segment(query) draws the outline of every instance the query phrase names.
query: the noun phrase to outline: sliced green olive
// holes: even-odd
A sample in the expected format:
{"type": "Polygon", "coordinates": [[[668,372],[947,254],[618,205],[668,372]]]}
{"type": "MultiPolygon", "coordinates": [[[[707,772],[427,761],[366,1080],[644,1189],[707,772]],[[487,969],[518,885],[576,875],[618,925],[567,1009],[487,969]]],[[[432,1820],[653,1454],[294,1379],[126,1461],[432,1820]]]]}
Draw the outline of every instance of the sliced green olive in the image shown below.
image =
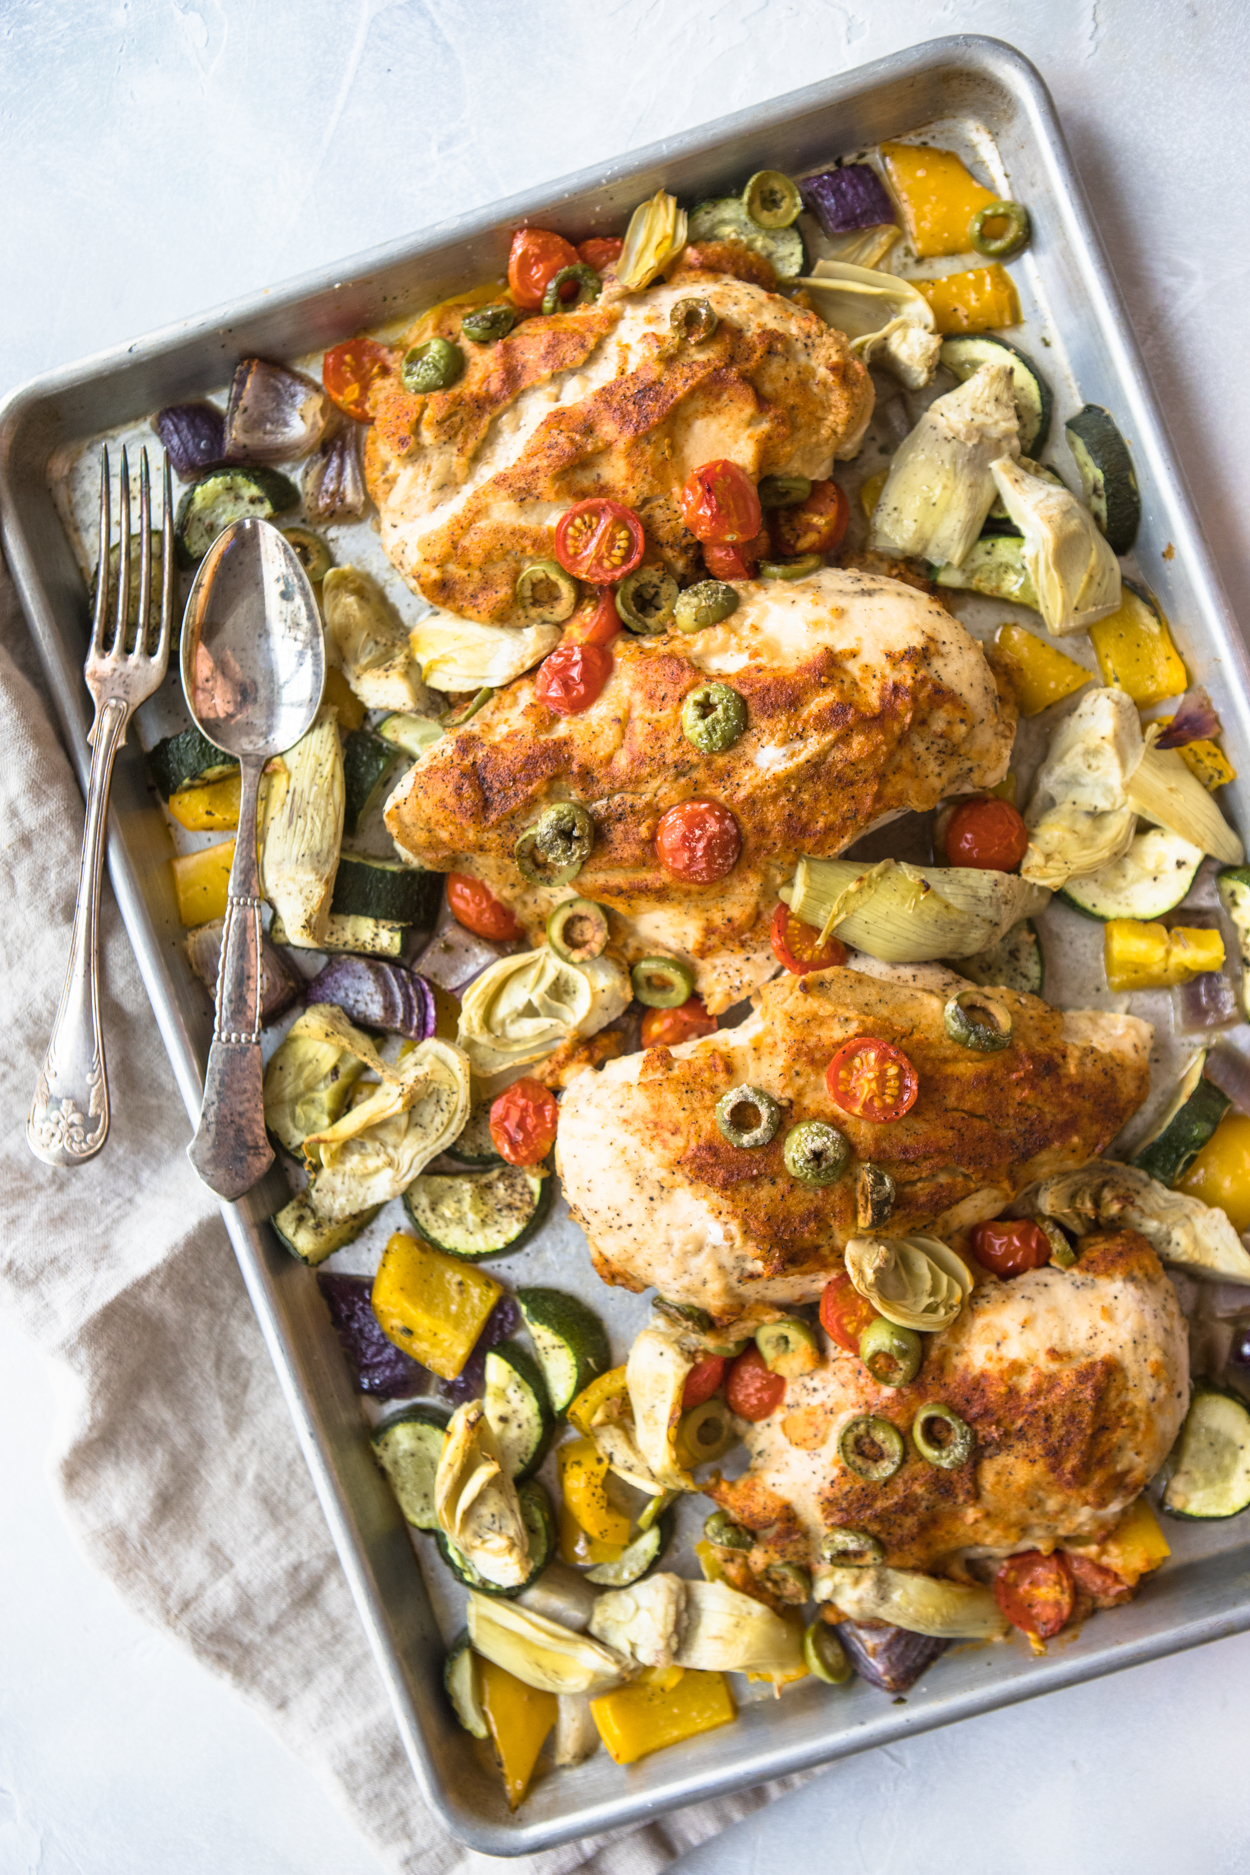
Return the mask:
{"type": "Polygon", "coordinates": [[[853,1676],[853,1670],[834,1627],[819,1616],[805,1628],[803,1647],[804,1661],[811,1674],[828,1684],[839,1685],[847,1683],[853,1676]]]}
{"type": "Polygon", "coordinates": [[[485,344],[497,341],[508,335],[516,324],[517,308],[504,303],[492,303],[466,313],[461,322],[461,334],[476,344],[485,344]]]}
{"type": "Polygon", "coordinates": [[[686,1002],[694,992],[694,974],[687,964],[675,958],[654,956],[642,959],[631,969],[631,983],[634,995],[639,1002],[650,1008],[676,1008],[686,1002]]]}
{"type": "Polygon", "coordinates": [[[857,1227],[864,1231],[874,1230],[887,1220],[895,1204],[897,1189],[893,1177],[881,1167],[871,1162],[862,1162],[858,1169],[856,1179],[857,1227]]]}
{"type": "Polygon", "coordinates": [[[920,1367],[923,1356],[923,1345],[920,1334],[879,1317],[867,1325],[860,1337],[859,1354],[861,1360],[878,1383],[889,1388],[906,1386],[914,1379],[920,1367]]]}
{"type": "Polygon", "coordinates": [[[1031,239],[1031,219],[1027,207],[1010,200],[1000,200],[983,207],[972,216],[969,225],[970,244],[978,253],[993,259],[1008,259],[1021,252],[1031,239]],[[988,232],[994,224],[1006,224],[997,232],[988,232]]]}
{"type": "Polygon", "coordinates": [[[762,507],[766,509],[778,509],[801,504],[811,495],[812,482],[802,475],[767,475],[758,483],[757,492],[762,507]]]}
{"type": "Polygon", "coordinates": [[[572,615],[578,601],[578,586],[576,581],[557,561],[548,559],[533,563],[522,571],[516,582],[515,600],[525,623],[562,623],[572,615]]]}
{"type": "Polygon", "coordinates": [[[815,553],[810,553],[791,560],[779,561],[762,560],[757,571],[760,578],[790,581],[801,580],[822,569],[826,564],[822,555],[815,553]]]}
{"type": "Polygon", "coordinates": [[[729,1091],[720,1098],[715,1109],[716,1123],[723,1137],[732,1145],[739,1148],[755,1148],[767,1145],[775,1135],[781,1123],[781,1108],[773,1096],[765,1090],[755,1085],[743,1084],[729,1091]]]}
{"type": "Polygon", "coordinates": [[[872,1566],[884,1561],[885,1553],[883,1544],[870,1533],[862,1529],[847,1527],[834,1527],[825,1531],[820,1543],[820,1555],[824,1560],[843,1566],[872,1566]]]}
{"type": "Polygon", "coordinates": [[[282,530],[285,538],[294,551],[310,582],[315,584],[321,582],[334,563],[326,542],[318,535],[303,527],[291,527],[282,530]]]}
{"type": "Polygon", "coordinates": [[[755,1334],[756,1345],[769,1371],[786,1379],[796,1378],[816,1368],[820,1362],[820,1352],[815,1332],[807,1322],[796,1317],[762,1324],[755,1334]]]}
{"type": "Polygon", "coordinates": [[[661,566],[639,567],[621,581],[615,591],[615,606],[623,623],[632,633],[644,635],[661,635],[672,622],[679,591],[676,579],[661,566]]]}
{"type": "Polygon", "coordinates": [[[569,883],[581,870],[594,844],[594,823],[588,811],[578,803],[562,802],[545,809],[536,825],[521,835],[514,849],[514,857],[523,876],[532,884],[551,886],[569,883]]]}
{"type": "Polygon", "coordinates": [[[714,335],[719,323],[718,316],[707,299],[692,297],[678,301],[673,305],[670,315],[670,328],[674,336],[693,344],[702,343],[714,335]]]}
{"type": "Polygon", "coordinates": [[[760,227],[773,230],[789,227],[797,218],[802,208],[802,199],[798,188],[790,178],[775,170],[760,170],[750,178],[743,192],[743,204],[749,217],[760,227]]]}
{"type": "Polygon", "coordinates": [[[600,276],[586,263],[579,262],[561,269],[549,280],[544,293],[541,308],[543,314],[550,315],[560,310],[568,310],[598,299],[601,289],[600,276]],[[579,289],[571,300],[561,299],[562,288],[573,281],[579,289]]]}
{"type": "Polygon", "coordinates": [[[724,582],[708,579],[691,586],[679,594],[674,610],[674,622],[682,632],[694,633],[720,623],[732,615],[739,605],[739,596],[732,586],[724,582]]]}
{"type": "Polygon", "coordinates": [[[801,1605],[811,1599],[812,1585],[810,1572],[801,1565],[788,1561],[781,1561],[767,1566],[761,1573],[761,1579],[765,1586],[781,1599],[788,1602],[801,1605]]]}
{"type": "Polygon", "coordinates": [[[791,1128],[785,1140],[783,1155],[786,1168],[798,1182],[811,1187],[823,1187],[835,1183],[844,1173],[851,1157],[851,1149],[845,1135],[827,1123],[818,1121],[804,1121],[791,1128]]]}
{"type": "Polygon", "coordinates": [[[711,1462],[723,1457],[737,1439],[728,1408],[722,1399],[712,1398],[683,1414],[677,1426],[676,1445],[678,1456],[687,1460],[693,1466],[711,1462]]]}
{"type": "Polygon", "coordinates": [[[656,1295],[654,1302],[655,1309],[680,1326],[693,1328],[703,1335],[714,1328],[714,1319],[710,1312],[698,1306],[656,1295]]]}
{"type": "Polygon", "coordinates": [[[1034,1221],[1046,1237],[1051,1246],[1050,1263],[1054,1266],[1064,1269],[1072,1268],[1078,1260],[1079,1251],[1069,1240],[1061,1228],[1051,1220],[1037,1217],[1034,1221]]]}
{"type": "Polygon", "coordinates": [[[891,1421],[877,1415],[862,1415],[854,1418],[845,1425],[839,1437],[839,1455],[849,1470],[869,1482],[885,1482],[899,1470],[905,1461],[906,1451],[903,1437],[891,1421]]]}
{"type": "Polygon", "coordinates": [[[465,364],[464,353],[455,343],[444,338],[436,338],[409,350],[402,360],[400,374],[404,389],[413,394],[425,394],[449,388],[461,377],[465,364]]]}
{"type": "Polygon", "coordinates": [[[553,951],[564,961],[577,964],[590,961],[603,954],[609,939],[609,927],[607,915],[603,908],[589,899],[578,897],[560,903],[551,914],[547,923],[547,940],[553,951]]]}
{"type": "Polygon", "coordinates": [[[971,1458],[976,1442],[974,1430],[944,1403],[934,1402],[922,1406],[917,1412],[912,1427],[912,1438],[920,1457],[930,1464],[945,1469],[957,1469],[971,1458]]]}
{"type": "Polygon", "coordinates": [[[456,729],[464,725],[483,708],[493,695],[493,687],[483,686],[473,697],[466,706],[449,709],[438,720],[443,729],[456,729]]]}
{"type": "Polygon", "coordinates": [[[1007,1048],[1011,1043],[1013,1022],[1010,1011],[1002,1001],[984,990],[970,989],[958,992],[947,1004],[943,1013],[947,1035],[959,1045],[980,1052],[996,1052],[1007,1048]]]}
{"type": "Polygon", "coordinates": [[[703,1528],[704,1538],[714,1546],[742,1551],[749,1550],[755,1541],[754,1534],[735,1522],[722,1510],[717,1510],[706,1519],[703,1528]]]}
{"type": "Polygon", "coordinates": [[[734,746],[744,733],[747,723],[747,706],[741,694],[730,686],[719,682],[700,684],[685,698],[681,718],[682,730],[687,740],[702,753],[722,753],[734,746]]]}

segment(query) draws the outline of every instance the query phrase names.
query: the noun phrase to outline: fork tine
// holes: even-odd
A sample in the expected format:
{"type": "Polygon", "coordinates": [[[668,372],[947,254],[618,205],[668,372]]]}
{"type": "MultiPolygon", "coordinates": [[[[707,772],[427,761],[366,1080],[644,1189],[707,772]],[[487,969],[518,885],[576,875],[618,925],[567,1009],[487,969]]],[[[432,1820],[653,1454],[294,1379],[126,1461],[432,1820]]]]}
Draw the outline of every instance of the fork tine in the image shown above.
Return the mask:
{"type": "Polygon", "coordinates": [[[110,468],[108,448],[104,445],[102,461],[97,586],[93,615],[90,656],[99,657],[103,652],[104,628],[108,613],[109,565],[109,554],[111,527],[110,498],[110,468]]]}
{"type": "Polygon", "coordinates": [[[163,469],[162,566],[162,585],[160,631],[155,657],[159,666],[166,667],[170,649],[175,585],[175,559],[173,539],[173,510],[170,465],[166,454],[163,469]]]}
{"type": "Polygon", "coordinates": [[[151,543],[150,486],[148,456],[145,446],[141,451],[140,467],[139,512],[140,516],[139,539],[138,619],[133,656],[144,659],[148,654],[149,608],[150,599],[151,543]]]}
{"type": "Polygon", "coordinates": [[[118,615],[111,648],[121,654],[125,648],[130,591],[130,552],[131,536],[129,471],[127,450],[123,447],[121,453],[119,487],[119,558],[118,615]]]}

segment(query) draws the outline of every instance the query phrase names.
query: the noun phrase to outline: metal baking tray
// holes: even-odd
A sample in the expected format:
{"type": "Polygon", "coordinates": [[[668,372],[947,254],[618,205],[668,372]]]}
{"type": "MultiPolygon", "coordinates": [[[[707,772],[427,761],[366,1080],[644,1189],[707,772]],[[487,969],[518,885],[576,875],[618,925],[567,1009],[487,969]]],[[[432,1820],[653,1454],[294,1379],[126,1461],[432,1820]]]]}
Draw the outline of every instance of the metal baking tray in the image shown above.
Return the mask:
{"type": "MultiPolygon", "coordinates": [[[[476,213],[36,380],[0,410],[0,491],[4,543],[81,781],[87,781],[88,698],[81,677],[88,614],[84,579],[48,484],[54,460],[105,431],[125,431],[161,405],[220,388],[242,354],[297,358],[361,329],[380,326],[502,270],[511,230],[523,220],[575,234],[619,228],[634,205],[663,185],[687,201],[722,192],[765,165],[798,174],[891,137],[925,132],[970,150],[1034,215],[1035,241],[1014,268],[1033,345],[1040,341],[1064,411],[1081,399],[1108,405],[1131,442],[1143,500],[1138,567],[1165,605],[1193,678],[1212,692],[1238,769],[1250,777],[1250,665],[1204,541],[1046,87],[1015,49],[985,37],[941,38],[476,213]]],[[[443,1593],[429,1594],[406,1530],[368,1450],[363,1417],[312,1274],[281,1251],[264,1222],[287,1189],[276,1171],[243,1202],[222,1207],[230,1236],[423,1797],[456,1837],[488,1855],[519,1855],[617,1827],[1250,1627],[1250,1558],[1237,1525],[1169,1525],[1174,1560],[1132,1605],[1096,1619],[1038,1661],[1021,1644],[957,1649],[938,1661],[903,1701],[858,1682],[839,1693],[807,1680],[776,1699],[744,1699],[737,1724],[620,1769],[602,1751],[575,1770],[541,1778],[517,1816],[508,1816],[498,1777],[450,1714],[441,1691],[443,1593]]],[[[132,738],[116,766],[110,832],[109,873],[189,1115],[197,1115],[212,1023],[207,998],[185,963],[168,871],[169,835],[132,738]]],[[[619,1339],[638,1320],[639,1301],[596,1285],[579,1234],[565,1219],[545,1232],[531,1268],[595,1298],[619,1339]]],[[[1229,787],[1235,821],[1250,828],[1250,788],[1242,780],[1229,787]]]]}

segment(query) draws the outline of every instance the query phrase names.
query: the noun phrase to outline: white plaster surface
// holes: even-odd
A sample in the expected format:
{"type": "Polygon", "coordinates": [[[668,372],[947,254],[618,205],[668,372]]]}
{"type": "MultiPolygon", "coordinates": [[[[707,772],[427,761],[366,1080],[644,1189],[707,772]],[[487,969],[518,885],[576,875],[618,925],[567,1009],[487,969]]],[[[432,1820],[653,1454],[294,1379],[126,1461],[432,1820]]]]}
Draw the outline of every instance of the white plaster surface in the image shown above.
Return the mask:
{"type": "MultiPolygon", "coordinates": [[[[1243,461],[1250,420],[1245,306],[1250,268],[1250,9],[1232,0],[512,0],[0,0],[0,396],[29,375],[442,218],[942,32],[981,31],[1020,45],[1049,80],[1233,602],[1250,626],[1243,461]]],[[[286,1756],[249,1711],[132,1616],[75,1553],[44,1473],[54,1389],[44,1364],[0,1324],[0,1875],[376,1875],[378,1865],[304,1768],[286,1756]]],[[[1121,1870],[1231,1875],[1250,1866],[1250,1815],[1244,1797],[1247,1636],[850,1761],[684,1860],[684,1875],[746,1875],[782,1867],[870,1875],[1121,1870]]]]}

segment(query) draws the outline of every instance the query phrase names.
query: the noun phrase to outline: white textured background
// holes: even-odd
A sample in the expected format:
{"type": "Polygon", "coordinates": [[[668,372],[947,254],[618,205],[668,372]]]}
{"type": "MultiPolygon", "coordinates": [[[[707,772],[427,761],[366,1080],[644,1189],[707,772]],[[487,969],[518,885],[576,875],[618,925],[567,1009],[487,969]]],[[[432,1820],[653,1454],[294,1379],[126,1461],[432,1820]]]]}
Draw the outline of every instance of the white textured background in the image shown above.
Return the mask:
{"type": "MultiPolygon", "coordinates": [[[[1250,534],[1243,486],[1250,403],[1246,306],[1250,275],[1250,7],[1238,0],[525,0],[80,0],[0,0],[0,396],[32,374],[456,213],[940,33],[980,31],[1018,44],[1049,81],[1233,602],[1249,628],[1250,534]]],[[[377,1875],[377,1864],[311,1779],[231,1696],[138,1622],[74,1553],[43,1471],[55,1391],[41,1360],[0,1328],[0,1875],[377,1875]]],[[[1243,1729],[1249,1636],[853,1760],[685,1860],[682,1875],[746,1875],[782,1867],[860,1875],[1052,1874],[1056,1869],[1238,1875],[1250,1865],[1243,1729]]]]}

